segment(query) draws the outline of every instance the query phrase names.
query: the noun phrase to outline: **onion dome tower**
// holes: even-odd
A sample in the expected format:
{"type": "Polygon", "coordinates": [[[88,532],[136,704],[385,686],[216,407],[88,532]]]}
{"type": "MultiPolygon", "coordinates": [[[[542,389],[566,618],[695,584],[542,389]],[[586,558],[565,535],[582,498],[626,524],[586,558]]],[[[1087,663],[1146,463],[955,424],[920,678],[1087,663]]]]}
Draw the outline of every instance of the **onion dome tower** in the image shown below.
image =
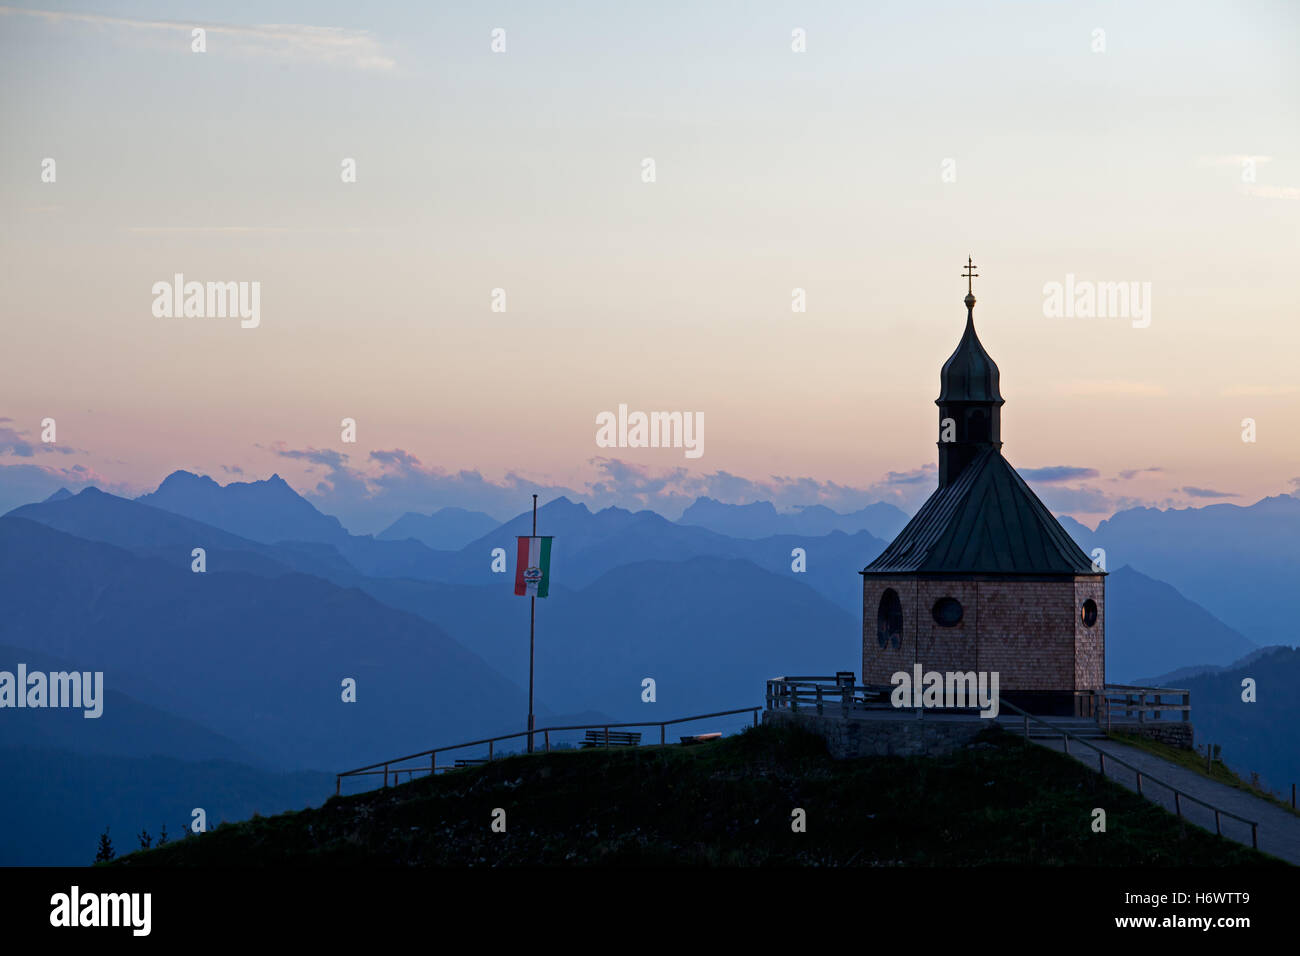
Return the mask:
{"type": "Polygon", "coordinates": [[[949,484],[985,449],[1001,450],[1001,406],[1005,403],[1000,392],[998,367],[980,342],[975,329],[973,311],[976,301],[968,281],[978,274],[967,268],[968,292],[964,301],[967,308],[966,326],[958,346],[942,367],[940,395],[936,401],[940,412],[940,433],[938,475],[940,488],[949,484]]]}

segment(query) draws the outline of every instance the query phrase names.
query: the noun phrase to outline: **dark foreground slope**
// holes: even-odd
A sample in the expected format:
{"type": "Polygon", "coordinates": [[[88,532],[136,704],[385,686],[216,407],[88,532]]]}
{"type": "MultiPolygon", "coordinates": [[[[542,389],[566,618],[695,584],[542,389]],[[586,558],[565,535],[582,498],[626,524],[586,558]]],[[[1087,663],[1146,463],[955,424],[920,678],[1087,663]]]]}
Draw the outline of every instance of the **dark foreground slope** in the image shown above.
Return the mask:
{"type": "Polygon", "coordinates": [[[532,865],[1029,865],[1190,866],[1261,864],[1274,860],[1190,826],[1065,757],[991,729],[979,744],[945,758],[878,758],[832,762],[820,739],[802,732],[761,727],[708,745],[562,752],[506,758],[491,764],[364,794],[331,799],[321,808],[235,824],[115,861],[120,865],[364,865],[499,866],[532,865]],[[1090,825],[1094,806],[1107,810],[1107,833],[1093,833],[1090,825]],[[792,833],[791,814],[798,807],[807,813],[807,832],[792,833]],[[491,831],[494,809],[506,810],[506,833],[491,831]]]}

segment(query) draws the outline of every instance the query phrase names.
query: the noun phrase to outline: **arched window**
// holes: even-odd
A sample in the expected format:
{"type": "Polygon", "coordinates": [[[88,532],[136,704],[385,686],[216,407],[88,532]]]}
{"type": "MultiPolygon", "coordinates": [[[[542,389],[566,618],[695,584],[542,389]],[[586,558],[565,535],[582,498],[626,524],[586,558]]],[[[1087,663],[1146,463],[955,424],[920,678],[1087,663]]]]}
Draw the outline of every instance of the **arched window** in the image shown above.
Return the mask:
{"type": "Polygon", "coordinates": [[[954,627],[960,624],[963,618],[964,612],[962,604],[955,598],[948,596],[937,600],[932,609],[932,615],[935,622],[941,627],[954,627]]]}
{"type": "Polygon", "coordinates": [[[1084,601],[1081,608],[1081,619],[1084,625],[1090,628],[1094,626],[1097,620],[1098,612],[1098,607],[1096,603],[1093,599],[1089,598],[1084,601]]]}
{"type": "Polygon", "coordinates": [[[878,612],[877,625],[877,640],[881,648],[897,648],[901,645],[902,613],[901,602],[897,591],[888,587],[881,596],[878,612]]]}

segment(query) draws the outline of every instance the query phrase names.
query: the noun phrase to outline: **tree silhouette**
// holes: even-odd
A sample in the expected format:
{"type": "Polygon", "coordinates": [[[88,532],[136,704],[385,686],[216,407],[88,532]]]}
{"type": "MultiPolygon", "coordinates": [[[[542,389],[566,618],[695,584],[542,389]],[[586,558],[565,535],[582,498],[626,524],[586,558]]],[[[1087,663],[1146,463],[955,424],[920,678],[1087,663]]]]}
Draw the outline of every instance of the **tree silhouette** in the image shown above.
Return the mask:
{"type": "Polygon", "coordinates": [[[112,860],[116,855],[109,834],[109,829],[107,826],[105,830],[101,835],[95,862],[106,862],[112,860]]]}
{"type": "Polygon", "coordinates": [[[143,829],[138,836],[141,850],[146,850],[151,848],[152,844],[152,838],[147,829],[143,829]]]}

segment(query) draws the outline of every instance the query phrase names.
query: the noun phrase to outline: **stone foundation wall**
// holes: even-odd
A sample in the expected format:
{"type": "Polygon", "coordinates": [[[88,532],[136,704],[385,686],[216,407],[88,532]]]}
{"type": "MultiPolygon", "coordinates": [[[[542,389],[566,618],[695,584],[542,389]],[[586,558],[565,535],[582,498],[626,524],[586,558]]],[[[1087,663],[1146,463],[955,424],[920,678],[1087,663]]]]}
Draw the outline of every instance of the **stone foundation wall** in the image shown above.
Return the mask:
{"type": "Polygon", "coordinates": [[[1109,729],[1115,732],[1136,735],[1186,750],[1194,750],[1194,738],[1193,725],[1188,722],[1162,721],[1160,722],[1134,723],[1112,722],[1109,729]]]}
{"type": "Polygon", "coordinates": [[[837,715],[782,711],[765,711],[763,717],[764,724],[799,726],[825,739],[832,758],[841,759],[871,756],[936,756],[952,752],[970,743],[980,732],[996,722],[977,718],[944,718],[931,714],[918,720],[912,715],[889,715],[878,718],[847,718],[837,715]]]}

